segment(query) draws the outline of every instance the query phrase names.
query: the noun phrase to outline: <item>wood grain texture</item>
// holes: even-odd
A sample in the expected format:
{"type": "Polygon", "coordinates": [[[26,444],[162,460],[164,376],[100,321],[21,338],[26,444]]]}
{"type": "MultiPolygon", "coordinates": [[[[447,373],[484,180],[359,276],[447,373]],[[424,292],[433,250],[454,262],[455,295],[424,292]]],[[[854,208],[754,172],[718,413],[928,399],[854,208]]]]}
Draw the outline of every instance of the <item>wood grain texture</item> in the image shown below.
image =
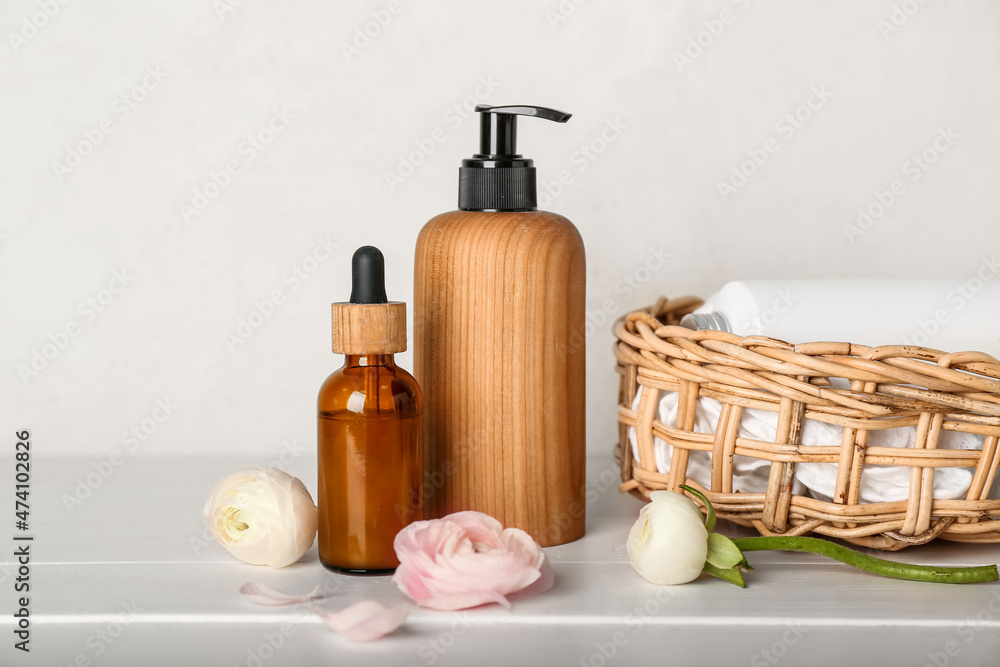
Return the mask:
{"type": "Polygon", "coordinates": [[[499,213],[457,211],[438,216],[426,224],[418,239],[415,258],[414,341],[415,374],[424,393],[425,511],[429,518],[463,510],[476,510],[492,515],[507,527],[522,528],[544,547],[569,542],[583,536],[585,515],[585,257],[582,239],[573,224],[561,216],[547,212],[499,213]]]}
{"type": "Polygon", "coordinates": [[[406,350],[406,304],[402,302],[393,302],[374,304],[360,304],[342,302],[331,304],[332,327],[332,351],[337,354],[360,355],[395,354],[406,350]]]}

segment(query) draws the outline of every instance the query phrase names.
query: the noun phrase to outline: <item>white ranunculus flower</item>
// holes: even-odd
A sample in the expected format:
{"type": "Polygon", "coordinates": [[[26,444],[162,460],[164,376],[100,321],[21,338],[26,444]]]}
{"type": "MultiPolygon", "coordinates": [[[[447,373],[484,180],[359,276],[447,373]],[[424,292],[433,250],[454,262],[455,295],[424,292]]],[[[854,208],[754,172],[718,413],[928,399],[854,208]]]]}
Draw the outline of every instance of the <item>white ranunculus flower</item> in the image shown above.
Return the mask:
{"type": "Polygon", "coordinates": [[[650,582],[663,585],[682,584],[692,581],[698,577],[705,566],[708,550],[708,533],[701,512],[693,502],[682,494],[665,491],[655,491],[650,494],[651,502],[641,509],[638,519],[631,529],[627,543],[627,549],[631,563],[636,571],[650,582]]]}
{"type": "Polygon", "coordinates": [[[311,546],[317,531],[317,509],[305,485],[297,478],[277,469],[246,465],[241,471],[222,478],[213,486],[203,511],[206,522],[214,535],[233,556],[249,564],[283,567],[298,561],[311,546]]]}

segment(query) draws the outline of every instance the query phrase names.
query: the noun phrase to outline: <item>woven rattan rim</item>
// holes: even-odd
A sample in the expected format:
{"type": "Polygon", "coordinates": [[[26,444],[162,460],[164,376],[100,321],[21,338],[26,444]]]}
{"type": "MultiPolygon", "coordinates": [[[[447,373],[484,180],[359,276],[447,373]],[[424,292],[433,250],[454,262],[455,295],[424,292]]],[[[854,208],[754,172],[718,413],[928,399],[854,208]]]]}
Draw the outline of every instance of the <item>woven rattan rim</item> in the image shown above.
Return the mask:
{"type": "Polygon", "coordinates": [[[989,496],[1000,460],[1000,361],[980,352],[949,353],[915,346],[869,346],[839,342],[818,342],[795,345],[765,337],[742,337],[720,331],[694,331],[678,326],[679,319],[703,303],[695,296],[658,302],[618,320],[614,329],[620,386],[618,411],[619,439],[614,452],[622,473],[621,489],[648,500],[650,492],[661,489],[676,491],[685,483],[703,490],[720,516],[768,535],[824,534],[875,549],[896,550],[937,538],[961,542],[1000,542],[1000,499],[989,496]],[[859,492],[866,463],[910,467],[910,493],[907,501],[859,504],[859,492]],[[819,461],[838,465],[833,503],[791,493],[796,463],[819,461]],[[733,493],[733,458],[734,453],[771,462],[766,493],[733,493]],[[948,466],[976,468],[965,499],[933,500],[933,471],[948,466]],[[779,415],[775,443],[736,437],[743,408],[767,409],[779,415]],[[804,418],[840,426],[844,433],[840,447],[801,446],[798,440],[804,418]],[[871,430],[916,425],[916,439],[913,448],[866,447],[871,430]],[[693,433],[697,400],[704,395],[724,404],[714,433],[693,433]],[[984,435],[983,450],[937,449],[937,439],[943,429],[984,435]],[[710,489],[686,478],[688,457],[695,449],[713,453],[710,489]],[[655,417],[662,392],[679,392],[677,428],[668,427],[655,417]],[[669,473],[658,473],[654,453],[654,437],[674,445],[669,473]],[[631,426],[636,429],[639,457],[635,459],[628,437],[631,426]],[[831,387],[830,378],[842,378],[850,382],[850,389],[831,387]],[[637,409],[632,409],[634,396],[642,390],[637,409]]]}

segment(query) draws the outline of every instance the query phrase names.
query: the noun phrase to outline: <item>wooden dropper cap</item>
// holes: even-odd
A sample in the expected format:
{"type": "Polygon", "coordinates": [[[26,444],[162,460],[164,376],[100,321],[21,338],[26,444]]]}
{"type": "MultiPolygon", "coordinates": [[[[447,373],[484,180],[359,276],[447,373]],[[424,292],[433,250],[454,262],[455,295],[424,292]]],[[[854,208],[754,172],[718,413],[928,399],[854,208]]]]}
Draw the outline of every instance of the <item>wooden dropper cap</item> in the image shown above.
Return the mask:
{"type": "Polygon", "coordinates": [[[386,297],[384,285],[384,259],[382,253],[373,246],[363,246],[354,253],[352,260],[352,291],[350,302],[332,303],[332,351],[337,354],[356,355],[394,354],[406,350],[406,302],[389,302],[386,297]]]}

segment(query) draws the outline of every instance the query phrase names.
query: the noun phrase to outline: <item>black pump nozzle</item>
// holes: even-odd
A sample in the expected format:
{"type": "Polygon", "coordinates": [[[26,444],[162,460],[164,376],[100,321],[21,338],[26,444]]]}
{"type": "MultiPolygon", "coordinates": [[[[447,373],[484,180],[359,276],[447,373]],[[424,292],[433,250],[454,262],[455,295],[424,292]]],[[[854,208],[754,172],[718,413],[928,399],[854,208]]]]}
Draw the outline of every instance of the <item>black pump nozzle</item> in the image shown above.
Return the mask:
{"type": "Polygon", "coordinates": [[[352,260],[352,291],[349,303],[358,304],[374,304],[387,303],[384,282],[384,257],[380,250],[373,246],[362,246],[355,251],[352,260]]]}
{"type": "Polygon", "coordinates": [[[516,127],[517,115],[530,116],[561,123],[568,121],[571,114],[548,108],[516,105],[505,106],[476,105],[475,111],[481,113],[480,150],[478,155],[513,157],[517,155],[516,146],[516,127]]]}
{"type": "Polygon", "coordinates": [[[567,122],[571,114],[548,108],[522,105],[495,106],[477,105],[475,111],[481,113],[480,138],[480,151],[470,159],[463,160],[460,171],[459,194],[459,208],[463,210],[502,211],[531,211],[537,208],[536,180],[533,161],[518,155],[516,145],[516,123],[518,115],[530,116],[561,123],[567,122]]]}

